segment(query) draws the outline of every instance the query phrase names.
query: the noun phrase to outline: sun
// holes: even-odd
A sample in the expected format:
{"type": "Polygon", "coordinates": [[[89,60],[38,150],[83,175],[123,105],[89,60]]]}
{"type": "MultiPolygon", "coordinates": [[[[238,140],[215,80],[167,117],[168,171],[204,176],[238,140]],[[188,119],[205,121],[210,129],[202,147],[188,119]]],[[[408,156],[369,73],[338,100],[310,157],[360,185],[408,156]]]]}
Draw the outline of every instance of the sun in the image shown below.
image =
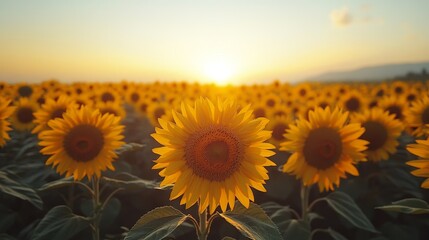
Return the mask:
{"type": "Polygon", "coordinates": [[[211,81],[219,85],[225,85],[229,83],[231,79],[231,78],[235,73],[235,67],[233,63],[227,60],[223,59],[212,59],[204,64],[203,69],[204,67],[204,73],[209,79],[211,81]]]}

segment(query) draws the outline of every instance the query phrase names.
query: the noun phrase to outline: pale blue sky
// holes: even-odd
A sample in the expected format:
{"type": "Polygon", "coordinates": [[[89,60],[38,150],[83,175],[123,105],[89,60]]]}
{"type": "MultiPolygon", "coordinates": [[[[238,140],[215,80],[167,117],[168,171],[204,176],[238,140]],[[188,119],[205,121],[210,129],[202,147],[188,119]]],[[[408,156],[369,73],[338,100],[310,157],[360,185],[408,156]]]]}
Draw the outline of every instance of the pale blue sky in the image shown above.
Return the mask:
{"type": "Polygon", "coordinates": [[[388,63],[423,61],[429,60],[429,23],[428,18],[429,0],[405,1],[394,0],[342,1],[327,0],[315,1],[111,1],[15,1],[1,0],[0,5],[0,81],[38,81],[54,77],[64,81],[90,80],[95,81],[105,80],[114,81],[125,79],[140,81],[167,80],[191,80],[212,81],[204,69],[214,62],[230,69],[229,82],[253,82],[270,81],[276,78],[284,81],[300,79],[326,71],[351,69],[363,66],[388,63]]]}

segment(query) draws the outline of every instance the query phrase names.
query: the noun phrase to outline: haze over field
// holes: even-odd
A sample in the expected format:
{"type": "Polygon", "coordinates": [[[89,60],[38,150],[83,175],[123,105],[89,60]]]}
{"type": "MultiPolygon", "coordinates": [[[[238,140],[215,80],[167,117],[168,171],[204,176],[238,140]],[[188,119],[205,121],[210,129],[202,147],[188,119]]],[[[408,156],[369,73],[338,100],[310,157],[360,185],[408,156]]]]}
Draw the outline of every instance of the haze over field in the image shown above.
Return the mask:
{"type": "Polygon", "coordinates": [[[17,1],[5,0],[0,3],[0,81],[16,82],[21,81],[34,82],[54,78],[64,81],[118,81],[125,79],[136,81],[166,81],[183,80],[221,83],[260,83],[277,79],[284,81],[305,80],[326,72],[347,71],[363,67],[397,63],[427,62],[429,58],[429,31],[427,27],[427,11],[429,4],[428,0],[406,1],[381,0],[377,1],[337,0],[296,2],[283,0],[261,1],[85,1],[17,1]]]}

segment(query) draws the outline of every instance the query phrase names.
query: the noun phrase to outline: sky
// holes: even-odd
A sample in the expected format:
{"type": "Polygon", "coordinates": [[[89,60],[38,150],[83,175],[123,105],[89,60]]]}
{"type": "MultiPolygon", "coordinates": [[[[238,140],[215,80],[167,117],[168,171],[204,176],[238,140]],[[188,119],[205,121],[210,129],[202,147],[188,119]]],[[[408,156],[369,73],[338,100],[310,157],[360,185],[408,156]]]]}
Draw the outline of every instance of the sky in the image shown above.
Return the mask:
{"type": "Polygon", "coordinates": [[[427,12],[429,5],[427,0],[402,1],[398,0],[349,0],[291,1],[287,0],[231,1],[129,0],[113,1],[109,0],[35,1],[0,0],[0,81],[15,82],[37,82],[54,78],[64,82],[81,81],[117,81],[124,80],[147,82],[156,81],[191,81],[241,84],[270,82],[276,79],[286,82],[300,80],[326,72],[352,69],[380,64],[429,61],[429,24],[427,12]]]}

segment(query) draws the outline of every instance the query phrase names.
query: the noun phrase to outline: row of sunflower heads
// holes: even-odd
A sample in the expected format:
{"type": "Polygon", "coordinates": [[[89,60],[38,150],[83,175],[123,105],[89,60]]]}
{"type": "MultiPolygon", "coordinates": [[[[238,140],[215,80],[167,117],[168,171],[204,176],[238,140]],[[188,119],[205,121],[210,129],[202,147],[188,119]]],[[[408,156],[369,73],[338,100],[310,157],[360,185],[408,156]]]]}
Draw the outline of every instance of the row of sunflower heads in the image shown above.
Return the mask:
{"type": "MultiPolygon", "coordinates": [[[[255,118],[253,110],[249,106],[243,107],[233,101],[212,101],[206,98],[200,98],[192,104],[182,104],[180,108],[172,113],[172,121],[160,119],[160,126],[155,128],[155,133],[151,136],[163,146],[152,150],[159,155],[153,168],[160,170],[160,176],[164,178],[160,186],[173,185],[170,200],[181,198],[180,203],[189,208],[198,202],[200,213],[208,207],[212,214],[219,205],[223,212],[228,208],[233,209],[236,198],[246,207],[254,200],[253,189],[265,192],[264,184],[269,177],[267,167],[276,165],[267,158],[274,155],[275,146],[267,142],[275,131],[267,131],[268,119],[261,117],[255,118]]],[[[286,173],[294,175],[301,180],[304,186],[318,185],[320,191],[331,191],[338,187],[342,178],[346,178],[348,174],[355,176],[359,175],[356,165],[361,162],[369,160],[376,161],[387,160],[391,154],[395,153],[399,144],[398,139],[405,128],[402,122],[389,112],[379,108],[369,109],[361,113],[351,115],[337,107],[332,109],[319,107],[309,111],[308,116],[299,118],[279,131],[284,137],[284,141],[280,143],[280,150],[292,153],[281,170],[286,173]]],[[[417,140],[418,144],[408,145],[409,152],[422,157],[429,157],[429,141],[417,140]]],[[[409,165],[421,168],[428,166],[429,160],[408,161],[409,165]]],[[[416,176],[428,176],[429,169],[413,171],[416,176]]],[[[422,186],[427,187],[429,181],[425,181],[422,186]]]]}
{"type": "MultiPolygon", "coordinates": [[[[181,197],[181,203],[189,207],[198,202],[200,212],[209,207],[212,213],[219,205],[224,212],[227,207],[234,208],[235,198],[247,207],[254,199],[252,188],[261,191],[266,191],[264,185],[269,176],[265,167],[276,165],[267,158],[273,155],[274,146],[266,142],[270,139],[272,132],[265,130],[268,120],[262,117],[255,118],[256,113],[247,106],[243,106],[234,101],[212,101],[206,98],[201,98],[193,102],[188,101],[172,112],[172,121],[159,119],[159,126],[153,136],[163,147],[152,150],[161,156],[155,161],[154,169],[161,169],[160,174],[164,179],[162,186],[174,184],[171,200],[181,197]]],[[[318,107],[308,112],[308,116],[299,118],[292,124],[283,127],[279,131],[285,138],[280,145],[282,150],[292,153],[282,170],[295,175],[306,185],[318,184],[321,191],[334,189],[347,174],[358,175],[356,164],[367,159],[378,161],[385,159],[396,150],[398,144],[397,140],[403,129],[403,124],[387,111],[375,108],[359,114],[353,114],[350,121],[348,112],[342,112],[339,108],[318,107]]],[[[39,127],[32,130],[38,132],[43,154],[51,155],[46,164],[56,166],[58,172],[79,180],[85,177],[100,176],[102,170],[113,169],[112,160],[117,157],[114,151],[122,145],[122,126],[119,118],[111,114],[103,114],[91,107],[76,107],[64,97],[60,97],[56,100],[48,101],[41,108],[49,109],[49,113],[35,115],[39,127]],[[54,103],[66,107],[63,111],[53,107],[54,103]],[[62,118],[51,118],[62,114],[62,118]]],[[[13,112],[10,102],[2,101],[2,117],[13,112]]],[[[17,105],[16,113],[25,119],[29,111],[17,105]]],[[[411,152],[422,157],[428,156],[415,146],[410,146],[411,152]]],[[[33,104],[25,98],[20,98],[24,107],[33,104]]],[[[422,168],[422,162],[410,162],[410,165],[422,168]]],[[[8,125],[2,124],[2,133],[6,131],[8,125]]],[[[419,171],[420,177],[428,173],[419,171]]],[[[279,134],[273,130],[274,135],[279,134]]]]}

